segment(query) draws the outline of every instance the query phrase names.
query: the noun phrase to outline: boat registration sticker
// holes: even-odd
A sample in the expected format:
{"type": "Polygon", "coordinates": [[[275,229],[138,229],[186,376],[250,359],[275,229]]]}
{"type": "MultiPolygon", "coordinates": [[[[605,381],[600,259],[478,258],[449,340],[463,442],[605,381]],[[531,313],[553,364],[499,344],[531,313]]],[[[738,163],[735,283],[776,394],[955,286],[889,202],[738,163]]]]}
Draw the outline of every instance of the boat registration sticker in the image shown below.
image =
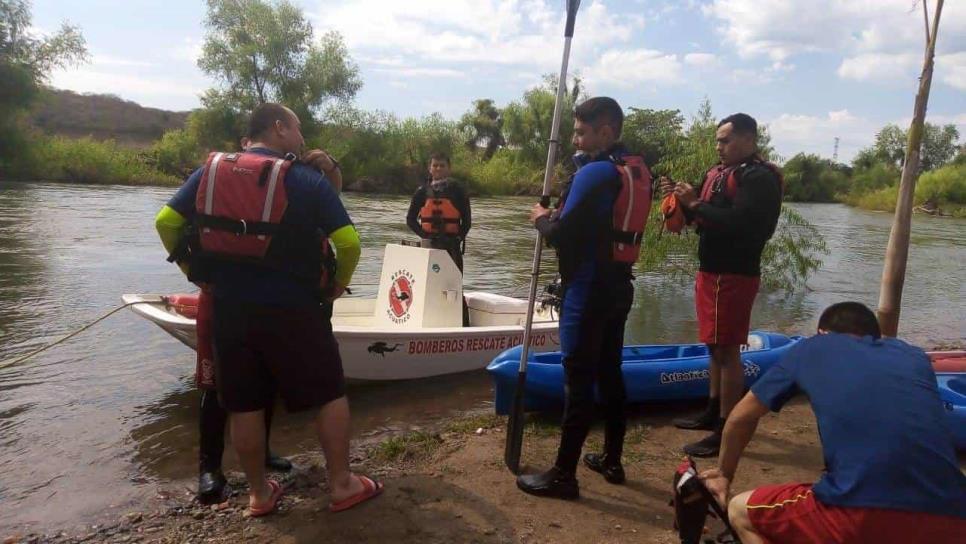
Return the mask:
{"type": "Polygon", "coordinates": [[[398,270],[392,274],[387,313],[391,320],[396,323],[403,323],[409,320],[410,316],[409,312],[413,299],[413,277],[411,273],[405,270],[398,270]]]}

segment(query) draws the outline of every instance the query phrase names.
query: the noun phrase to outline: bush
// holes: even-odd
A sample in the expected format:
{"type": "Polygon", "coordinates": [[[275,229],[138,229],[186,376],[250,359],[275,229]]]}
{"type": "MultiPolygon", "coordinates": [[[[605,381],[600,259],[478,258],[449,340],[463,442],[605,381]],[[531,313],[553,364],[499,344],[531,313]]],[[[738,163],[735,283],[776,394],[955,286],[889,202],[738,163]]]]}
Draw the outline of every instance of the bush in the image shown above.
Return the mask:
{"type": "Polygon", "coordinates": [[[31,139],[11,167],[11,174],[22,179],[30,179],[84,183],[140,185],[178,185],[182,179],[159,172],[147,164],[149,159],[136,151],[117,146],[114,141],[97,141],[91,138],[74,139],[60,136],[47,137],[39,136],[31,139]]]}
{"type": "Polygon", "coordinates": [[[966,207],[966,164],[954,164],[923,174],[918,180],[915,193],[915,204],[923,204],[928,200],[932,200],[940,204],[948,204],[954,207],[966,207]]]}
{"type": "Polygon", "coordinates": [[[195,137],[187,129],[180,129],[165,132],[162,137],[153,147],[151,151],[155,167],[163,173],[180,177],[184,177],[199,165],[204,160],[204,152],[195,137]]]}
{"type": "MultiPolygon", "coordinates": [[[[768,288],[790,291],[805,284],[808,278],[822,266],[821,256],[828,253],[827,245],[819,231],[809,223],[796,211],[788,206],[783,206],[776,232],[764,249],[762,255],[762,285],[768,288]]],[[[646,273],[655,272],[666,278],[676,281],[690,281],[698,269],[697,250],[698,236],[689,229],[681,235],[660,232],[661,215],[652,211],[645,237],[639,269],[646,273]]]]}

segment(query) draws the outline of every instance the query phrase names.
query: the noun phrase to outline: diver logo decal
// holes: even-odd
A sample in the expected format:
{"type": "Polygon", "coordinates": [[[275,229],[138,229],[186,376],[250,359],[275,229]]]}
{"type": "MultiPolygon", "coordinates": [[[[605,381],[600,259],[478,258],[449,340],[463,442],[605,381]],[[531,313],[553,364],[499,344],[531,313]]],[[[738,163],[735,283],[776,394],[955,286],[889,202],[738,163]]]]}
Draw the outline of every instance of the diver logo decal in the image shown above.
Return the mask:
{"type": "Polygon", "coordinates": [[[387,310],[388,315],[391,320],[396,323],[405,323],[410,317],[409,310],[412,304],[413,298],[413,277],[407,270],[399,270],[392,275],[389,293],[389,306],[387,310]]]}
{"type": "Polygon", "coordinates": [[[371,354],[378,354],[385,358],[385,353],[389,353],[397,351],[402,344],[396,343],[391,347],[389,347],[388,343],[383,341],[378,341],[368,346],[367,351],[371,354]]]}

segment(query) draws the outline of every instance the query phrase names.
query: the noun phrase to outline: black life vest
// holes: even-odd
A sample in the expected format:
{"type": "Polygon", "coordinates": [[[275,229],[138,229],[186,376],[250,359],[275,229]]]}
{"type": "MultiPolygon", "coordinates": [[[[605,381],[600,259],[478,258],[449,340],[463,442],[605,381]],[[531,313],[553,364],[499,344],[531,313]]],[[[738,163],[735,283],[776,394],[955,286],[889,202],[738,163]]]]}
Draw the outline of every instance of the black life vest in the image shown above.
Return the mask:
{"type": "MultiPolygon", "coordinates": [[[[709,204],[718,205],[722,204],[729,205],[733,202],[737,194],[741,176],[748,170],[752,168],[768,168],[777,176],[782,191],[784,191],[784,179],[781,169],[775,164],[765,160],[756,154],[750,159],[737,165],[727,166],[720,164],[714,166],[706,172],[699,196],[700,200],[709,204]]],[[[710,226],[709,222],[697,217],[694,222],[700,227],[710,226]]]]}

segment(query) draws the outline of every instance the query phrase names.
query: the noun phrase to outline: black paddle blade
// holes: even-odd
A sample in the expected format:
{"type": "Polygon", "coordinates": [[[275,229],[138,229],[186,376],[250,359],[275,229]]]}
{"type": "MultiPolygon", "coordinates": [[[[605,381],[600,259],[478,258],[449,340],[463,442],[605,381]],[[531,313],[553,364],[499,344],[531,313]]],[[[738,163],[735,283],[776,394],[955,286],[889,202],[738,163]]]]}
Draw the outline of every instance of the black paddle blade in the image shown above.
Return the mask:
{"type": "Polygon", "coordinates": [[[526,376],[526,372],[519,372],[517,385],[511,410],[508,420],[504,459],[507,467],[514,475],[519,473],[525,418],[524,407],[524,399],[526,376]]]}

